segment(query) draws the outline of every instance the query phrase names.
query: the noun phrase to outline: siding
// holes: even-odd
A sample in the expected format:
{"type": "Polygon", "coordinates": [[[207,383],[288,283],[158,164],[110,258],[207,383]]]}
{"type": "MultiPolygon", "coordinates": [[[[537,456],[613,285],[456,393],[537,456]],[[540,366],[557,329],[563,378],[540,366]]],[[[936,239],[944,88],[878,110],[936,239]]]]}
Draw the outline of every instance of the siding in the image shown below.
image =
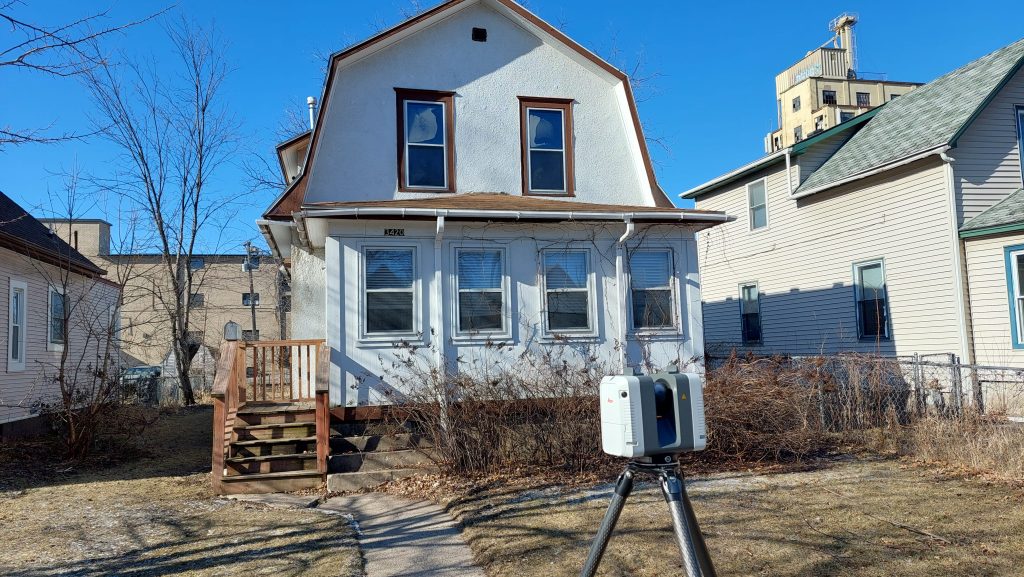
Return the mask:
{"type": "Polygon", "coordinates": [[[902,354],[961,351],[955,290],[948,194],[942,164],[936,159],[926,159],[912,165],[797,201],[789,199],[782,163],[756,176],[768,178],[768,230],[749,231],[744,183],[697,200],[698,209],[723,210],[739,219],[698,234],[698,248],[701,270],[706,348],[711,353],[723,352],[741,342],[738,302],[738,284],[757,281],[761,295],[763,343],[752,351],[803,354],[843,351],[877,352],[902,354]],[[892,341],[876,343],[858,341],[851,268],[854,262],[884,258],[890,302],[892,341]]]}
{"type": "Polygon", "coordinates": [[[1024,234],[1012,234],[965,240],[966,259],[973,326],[973,340],[976,360],[979,364],[1003,366],[1024,366],[1024,349],[1014,349],[1011,342],[1010,317],[1004,255],[1004,247],[1024,244],[1024,234]]]}
{"type": "Polygon", "coordinates": [[[959,207],[960,223],[982,212],[1022,186],[1019,143],[1017,133],[1015,107],[1024,105],[1024,68],[1015,74],[1006,85],[984,109],[966,131],[951,154],[957,160],[953,163],[959,207]]]}
{"type": "Polygon", "coordinates": [[[844,144],[853,133],[848,131],[836,135],[813,145],[806,150],[804,154],[794,157],[793,162],[798,168],[797,173],[794,177],[794,188],[803,182],[844,144]]]}
{"type": "MultiPolygon", "coordinates": [[[[39,400],[53,400],[59,391],[57,386],[49,382],[47,377],[60,361],[61,352],[47,350],[47,315],[49,279],[58,279],[60,270],[6,249],[0,249],[0,294],[4,303],[0,310],[0,343],[2,350],[0,373],[0,424],[28,417],[33,414],[31,406],[39,400]],[[8,362],[9,291],[12,280],[26,282],[26,325],[25,371],[11,371],[8,362]]],[[[102,314],[117,302],[118,288],[108,283],[72,275],[68,285],[68,299],[73,302],[72,309],[69,362],[83,367],[81,375],[85,374],[84,366],[96,357],[95,341],[87,337],[91,333],[86,327],[85,322],[93,323],[102,318],[102,314]]]]}

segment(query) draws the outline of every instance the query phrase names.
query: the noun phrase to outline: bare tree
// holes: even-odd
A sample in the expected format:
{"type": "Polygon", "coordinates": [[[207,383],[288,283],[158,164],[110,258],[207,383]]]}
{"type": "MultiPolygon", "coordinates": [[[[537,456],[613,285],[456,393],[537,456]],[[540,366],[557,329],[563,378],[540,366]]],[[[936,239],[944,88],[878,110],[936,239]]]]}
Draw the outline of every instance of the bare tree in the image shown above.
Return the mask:
{"type": "Polygon", "coordinates": [[[194,265],[201,250],[200,239],[215,232],[232,200],[210,188],[211,178],[235,151],[237,126],[223,102],[223,83],[230,69],[223,58],[224,48],[213,31],[184,20],[166,29],[175,53],[177,69],[164,62],[159,70],[134,62],[117,67],[105,62],[86,73],[87,85],[99,113],[96,124],[101,135],[120,149],[122,162],[115,174],[100,181],[104,187],[123,196],[150,220],[153,248],[160,256],[160,267],[166,282],[154,283],[157,307],[169,324],[176,372],[185,405],[196,403],[188,371],[200,344],[192,333],[192,313],[203,278],[202,268],[194,265]]]}
{"type": "MultiPolygon", "coordinates": [[[[0,48],[0,70],[24,70],[56,77],[78,76],[103,64],[103,59],[97,45],[99,40],[151,19],[154,15],[139,20],[113,25],[102,25],[108,16],[108,11],[95,12],[75,20],[53,25],[40,24],[18,15],[16,8],[23,3],[14,0],[0,1],[0,22],[8,29],[7,40],[0,48]]],[[[53,134],[50,130],[53,126],[17,128],[5,125],[0,127],[0,151],[6,145],[15,145],[31,143],[49,143],[82,137],[82,134],[68,133],[53,134]]]]}

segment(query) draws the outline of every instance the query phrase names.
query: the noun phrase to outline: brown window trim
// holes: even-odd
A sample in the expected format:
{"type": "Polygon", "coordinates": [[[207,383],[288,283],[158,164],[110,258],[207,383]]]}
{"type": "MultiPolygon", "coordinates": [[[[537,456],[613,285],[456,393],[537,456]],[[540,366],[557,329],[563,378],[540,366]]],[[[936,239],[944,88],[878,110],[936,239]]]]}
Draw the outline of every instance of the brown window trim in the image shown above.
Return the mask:
{"type": "Polygon", "coordinates": [[[394,88],[396,93],[397,159],[398,191],[403,192],[425,192],[454,193],[456,189],[455,169],[454,124],[453,97],[455,93],[450,91],[440,91],[399,88],[394,88]],[[432,188],[412,187],[406,186],[405,163],[405,108],[403,103],[408,100],[417,100],[443,103],[445,110],[445,149],[447,177],[447,188],[432,188]]]}
{"type": "Polygon", "coordinates": [[[521,121],[520,126],[522,195],[527,196],[564,196],[571,197],[575,196],[574,158],[574,138],[572,108],[574,99],[533,97],[519,96],[521,121]],[[529,149],[527,140],[528,132],[527,119],[527,107],[539,108],[558,109],[563,112],[563,142],[565,158],[565,192],[531,192],[529,183],[528,162],[529,149]]]}

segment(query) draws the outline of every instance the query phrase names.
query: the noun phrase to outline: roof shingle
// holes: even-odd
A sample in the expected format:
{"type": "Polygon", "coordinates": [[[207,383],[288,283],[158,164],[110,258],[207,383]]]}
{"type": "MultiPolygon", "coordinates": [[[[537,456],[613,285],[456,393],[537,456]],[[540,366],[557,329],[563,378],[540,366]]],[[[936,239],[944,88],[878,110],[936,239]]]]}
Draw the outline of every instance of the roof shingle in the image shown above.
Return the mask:
{"type": "Polygon", "coordinates": [[[1013,193],[974,217],[966,221],[959,229],[961,233],[968,233],[1012,225],[1024,224],[1024,189],[1019,189],[1013,193]]]}
{"type": "Polygon", "coordinates": [[[4,193],[0,192],[0,245],[15,251],[57,266],[68,266],[75,272],[101,276],[105,272],[51,231],[42,223],[31,215],[4,193]]]}

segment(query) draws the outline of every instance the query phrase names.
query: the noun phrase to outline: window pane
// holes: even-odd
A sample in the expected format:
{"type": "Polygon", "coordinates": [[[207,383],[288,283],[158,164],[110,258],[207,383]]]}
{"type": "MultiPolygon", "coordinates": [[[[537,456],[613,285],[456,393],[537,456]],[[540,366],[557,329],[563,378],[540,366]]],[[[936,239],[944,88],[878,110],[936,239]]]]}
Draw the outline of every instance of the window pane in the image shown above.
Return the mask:
{"type": "Polygon", "coordinates": [[[630,255],[629,261],[631,289],[662,288],[670,286],[670,280],[672,272],[670,253],[666,251],[638,251],[630,255]]]}
{"type": "Polygon", "coordinates": [[[368,333],[381,332],[403,331],[407,332],[413,329],[413,296],[411,292],[378,292],[376,293],[367,293],[366,310],[366,329],[368,333]]]}
{"type": "Polygon", "coordinates": [[[501,288],[503,271],[501,253],[500,251],[459,251],[457,256],[458,262],[458,288],[463,289],[487,289],[501,288]]]}
{"type": "Polygon", "coordinates": [[[50,343],[59,344],[63,342],[65,305],[63,295],[54,291],[50,293],[50,343]]]}
{"type": "Polygon", "coordinates": [[[761,339],[761,329],[759,317],[759,314],[744,314],[741,316],[742,322],[742,338],[743,342],[759,342],[761,339]]]}
{"type": "Polygon", "coordinates": [[[409,250],[389,250],[375,249],[366,251],[366,286],[367,290],[384,289],[411,289],[413,284],[413,252],[409,250]]]}
{"type": "Polygon", "coordinates": [[[532,109],[528,111],[529,143],[529,148],[554,149],[563,149],[563,127],[562,112],[558,110],[540,110],[532,109]]]}
{"type": "Polygon", "coordinates": [[[406,102],[407,143],[444,144],[443,104],[438,103],[424,103],[406,102]]]}
{"type": "Polygon", "coordinates": [[[765,193],[765,184],[763,180],[752,183],[748,186],[749,206],[753,207],[766,204],[765,193]]]}
{"type": "Polygon", "coordinates": [[[545,284],[547,289],[587,288],[588,272],[586,253],[580,252],[544,252],[545,284]]]}
{"type": "Polygon", "coordinates": [[[758,313],[758,294],[756,286],[752,285],[742,287],[741,292],[741,302],[742,312],[745,314],[754,313],[758,313]]]}
{"type": "Polygon", "coordinates": [[[750,209],[751,227],[753,230],[767,226],[767,214],[765,205],[761,205],[761,206],[750,209]]]}
{"type": "Polygon", "coordinates": [[[881,299],[862,300],[859,304],[861,317],[862,337],[884,337],[886,324],[886,310],[885,301],[881,299]]]}
{"type": "Polygon", "coordinates": [[[1017,277],[1017,287],[1018,295],[1024,296],[1024,254],[1016,255],[1017,277]]]}
{"type": "Polygon", "coordinates": [[[408,186],[445,187],[445,148],[437,146],[423,146],[409,145],[407,149],[407,165],[408,172],[406,177],[408,186]]]}
{"type": "Polygon", "coordinates": [[[12,360],[19,361],[21,348],[20,343],[21,339],[20,332],[21,328],[17,325],[12,327],[10,349],[10,357],[12,360]]]}
{"type": "Polygon", "coordinates": [[[672,326],[672,307],[670,290],[633,290],[633,316],[634,326],[638,328],[651,327],[665,327],[672,326]]]}
{"type": "Polygon", "coordinates": [[[582,329],[589,329],[588,316],[588,291],[574,291],[572,292],[548,292],[547,301],[548,329],[553,330],[582,329]]]}
{"type": "Polygon", "coordinates": [[[464,292],[459,294],[459,330],[464,331],[502,330],[502,292],[464,292]]]}
{"type": "Polygon", "coordinates": [[[861,298],[866,299],[885,298],[885,285],[882,271],[882,267],[879,262],[874,264],[860,266],[859,271],[861,291],[861,298]]]}
{"type": "Polygon", "coordinates": [[[565,190],[563,163],[563,153],[559,151],[530,151],[530,190],[550,190],[561,191],[565,190]]]}

